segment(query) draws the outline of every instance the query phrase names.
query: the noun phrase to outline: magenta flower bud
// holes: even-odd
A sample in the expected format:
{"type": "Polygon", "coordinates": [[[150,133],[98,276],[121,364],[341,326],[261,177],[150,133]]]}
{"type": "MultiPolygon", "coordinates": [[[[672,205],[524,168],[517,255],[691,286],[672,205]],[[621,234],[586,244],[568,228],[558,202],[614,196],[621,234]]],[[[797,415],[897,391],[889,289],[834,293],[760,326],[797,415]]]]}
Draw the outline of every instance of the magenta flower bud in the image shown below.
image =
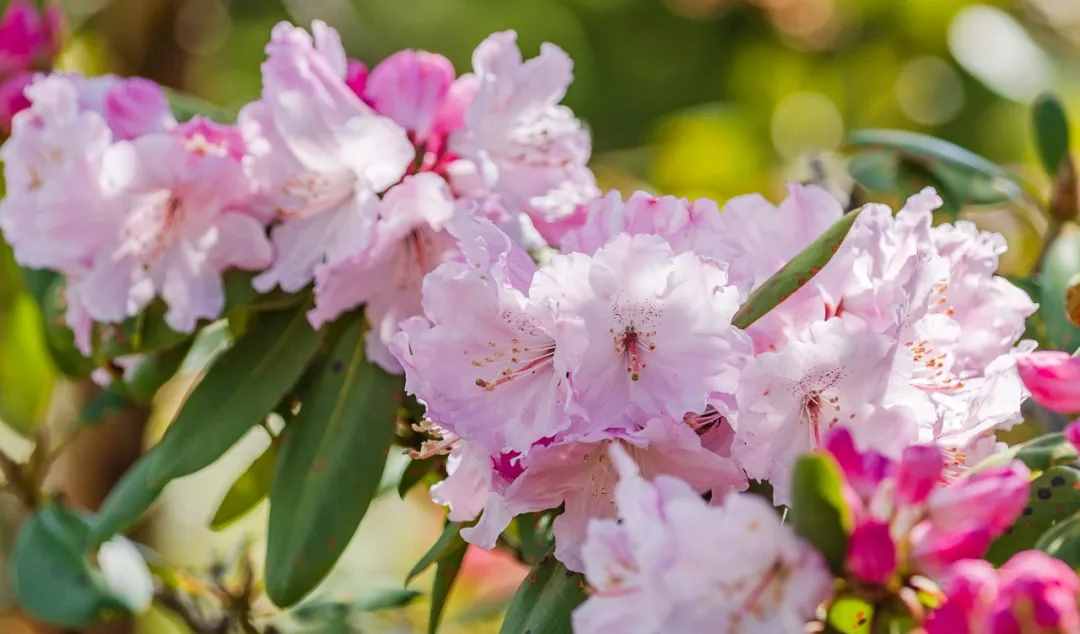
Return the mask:
{"type": "Polygon", "coordinates": [[[405,50],[391,55],[374,68],[366,79],[365,96],[376,111],[390,118],[413,134],[416,141],[424,141],[432,131],[434,124],[454,79],[455,73],[452,64],[443,56],[422,51],[405,50]]]}
{"type": "Polygon", "coordinates": [[[886,583],[896,569],[897,561],[896,549],[887,523],[876,520],[869,520],[858,524],[850,538],[846,564],[849,571],[858,578],[869,583],[882,584],[886,583]]]}
{"type": "Polygon", "coordinates": [[[46,68],[51,65],[51,60],[59,51],[62,26],[62,16],[58,7],[52,6],[42,13],[28,0],[12,0],[0,21],[0,74],[4,75],[36,68],[46,68]]]}
{"type": "Polygon", "coordinates": [[[949,569],[942,587],[946,594],[946,601],[930,614],[924,625],[927,634],[977,634],[990,606],[997,594],[998,586],[997,572],[987,561],[973,559],[958,562],[949,569]]]}
{"type": "Polygon", "coordinates": [[[1036,402],[1049,409],[1065,413],[1080,412],[1080,357],[1074,357],[1063,351],[1039,351],[1018,358],[1017,365],[1020,376],[1036,402]]]}
{"type": "Polygon", "coordinates": [[[105,119],[115,135],[121,139],[132,139],[148,133],[164,131],[176,124],[163,89],[155,82],[141,78],[132,78],[120,81],[107,92],[104,102],[104,111],[105,119]]]}
{"type": "Polygon", "coordinates": [[[947,531],[966,531],[984,527],[995,538],[1011,525],[1022,511],[1028,499],[1030,472],[1022,463],[1015,461],[1009,466],[985,470],[958,481],[949,486],[933,490],[928,499],[928,517],[936,529],[947,531]]]}
{"type": "Polygon", "coordinates": [[[918,504],[924,501],[941,478],[944,467],[944,457],[940,449],[936,447],[923,445],[908,447],[903,453],[897,475],[897,494],[901,502],[909,504],[918,504]]]}
{"type": "Polygon", "coordinates": [[[19,112],[29,107],[30,103],[23,91],[34,80],[34,74],[29,72],[20,72],[0,82],[0,127],[5,134],[10,133],[13,117],[19,112]]]}
{"type": "Polygon", "coordinates": [[[1080,453],[1080,419],[1077,419],[1068,425],[1064,431],[1064,436],[1073,446],[1080,453]]]}
{"type": "Polygon", "coordinates": [[[826,449],[833,455],[844,474],[848,484],[860,497],[869,498],[883,480],[891,474],[895,464],[887,457],[874,451],[861,452],[855,445],[853,436],[848,429],[841,427],[830,433],[825,442],[826,449]]]}
{"type": "Polygon", "coordinates": [[[929,522],[922,522],[913,528],[909,536],[911,543],[910,557],[919,571],[936,576],[956,562],[967,559],[975,559],[984,555],[992,540],[992,534],[984,527],[974,527],[958,530],[948,530],[937,527],[929,522]]]}
{"type": "Polygon", "coordinates": [[[347,65],[345,83],[359,98],[364,99],[366,84],[369,72],[367,65],[361,61],[353,59],[349,59],[347,65]]]}
{"type": "Polygon", "coordinates": [[[1080,613],[1077,602],[1077,596],[1080,591],[1080,580],[1070,566],[1035,549],[1017,553],[998,571],[999,581],[999,591],[990,615],[987,631],[991,634],[1037,633],[1042,634],[1074,634],[1080,631],[1080,613]]]}

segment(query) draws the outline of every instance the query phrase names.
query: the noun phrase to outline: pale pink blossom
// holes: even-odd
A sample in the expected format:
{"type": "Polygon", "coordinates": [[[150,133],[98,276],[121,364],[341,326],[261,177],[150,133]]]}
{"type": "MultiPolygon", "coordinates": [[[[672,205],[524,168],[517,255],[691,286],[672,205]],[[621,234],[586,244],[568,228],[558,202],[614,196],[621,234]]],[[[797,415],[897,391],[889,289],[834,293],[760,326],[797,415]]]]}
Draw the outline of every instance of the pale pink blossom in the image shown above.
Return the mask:
{"type": "Polygon", "coordinates": [[[702,500],[695,487],[673,476],[652,474],[632,460],[622,447],[614,446],[608,451],[618,478],[615,497],[618,519],[596,519],[590,523],[583,551],[586,577],[594,592],[573,614],[573,628],[579,634],[623,633],[628,634],[696,634],[700,632],[741,632],[766,634],[801,631],[831,591],[832,580],[820,555],[781,524],[774,508],[752,496],[730,494],[712,507],[702,500]]]}
{"type": "Polygon", "coordinates": [[[455,213],[454,202],[445,181],[433,173],[420,173],[391,188],[377,204],[377,219],[371,229],[370,243],[356,254],[322,266],[316,270],[315,307],[308,315],[312,325],[317,328],[346,311],[363,304],[372,329],[367,336],[368,356],[377,359],[388,371],[401,372],[388,351],[372,353],[375,348],[383,350],[397,331],[399,322],[421,313],[421,286],[425,275],[444,262],[457,256],[456,241],[444,228],[455,213]]]}
{"type": "Polygon", "coordinates": [[[646,475],[670,474],[685,480],[687,486],[700,494],[710,491],[719,499],[730,491],[743,489],[746,485],[745,477],[729,458],[703,448],[698,434],[680,421],[659,418],[649,421],[638,431],[609,434],[606,439],[593,442],[564,442],[540,443],[500,468],[494,457],[491,489],[478,524],[461,532],[467,541],[485,548],[493,547],[498,536],[516,515],[564,506],[564,511],[554,522],[555,556],[569,568],[578,571],[582,570],[581,548],[590,519],[615,517],[615,487],[618,477],[610,458],[609,446],[619,445],[626,449],[646,475]]]}
{"type": "Polygon", "coordinates": [[[461,160],[449,170],[456,190],[467,190],[475,197],[495,197],[502,207],[514,213],[522,211],[546,225],[573,214],[578,205],[591,199],[598,194],[593,176],[586,166],[591,148],[588,132],[566,107],[559,105],[571,80],[572,61],[562,50],[551,44],[543,44],[538,57],[524,61],[517,46],[515,32],[507,31],[490,35],[473,53],[475,95],[464,115],[464,126],[450,137],[450,148],[461,160]]]}
{"type": "Polygon", "coordinates": [[[166,131],[176,125],[176,121],[172,114],[165,93],[157,83],[140,78],[117,79],[104,96],[103,113],[107,122],[116,138],[128,140],[147,134],[166,131]]]}
{"type": "Polygon", "coordinates": [[[415,144],[423,145],[433,133],[438,115],[447,97],[455,76],[454,69],[450,61],[440,55],[423,51],[404,50],[393,54],[377,65],[367,76],[364,88],[364,94],[371,106],[381,114],[389,117],[408,131],[415,144]]]}
{"type": "Polygon", "coordinates": [[[703,412],[712,393],[735,393],[739,371],[750,349],[747,337],[729,324],[739,304],[738,292],[728,284],[722,266],[689,252],[675,254],[671,246],[657,235],[621,235],[590,257],[574,254],[553,256],[550,265],[541,270],[529,296],[555,307],[563,328],[558,340],[578,362],[572,373],[575,392],[589,417],[600,429],[621,424],[623,420],[661,415],[680,419],[687,412],[703,412]]]}
{"type": "Polygon", "coordinates": [[[402,179],[415,154],[404,130],[390,119],[374,113],[346,83],[347,59],[337,33],[322,22],[313,23],[313,36],[287,23],[277,24],[267,47],[268,58],[263,65],[263,99],[246,107],[239,118],[252,155],[251,172],[270,205],[277,209],[282,223],[273,228],[274,263],[255,279],[256,288],[264,292],[278,285],[288,292],[306,286],[322,263],[334,263],[358,253],[371,243],[380,205],[376,195],[402,179]]]}

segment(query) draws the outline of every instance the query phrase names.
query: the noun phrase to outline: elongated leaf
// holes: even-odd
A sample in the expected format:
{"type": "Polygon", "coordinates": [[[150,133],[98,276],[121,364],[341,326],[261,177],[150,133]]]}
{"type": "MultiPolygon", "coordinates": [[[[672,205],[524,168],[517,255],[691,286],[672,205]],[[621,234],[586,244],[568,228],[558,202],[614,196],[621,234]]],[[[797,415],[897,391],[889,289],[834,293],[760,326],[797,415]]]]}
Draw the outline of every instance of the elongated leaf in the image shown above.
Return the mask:
{"type": "Polygon", "coordinates": [[[439,461],[433,459],[419,460],[415,459],[409,462],[402,475],[397,487],[397,491],[400,498],[404,499],[407,493],[437,467],[439,461]]]}
{"type": "Polygon", "coordinates": [[[744,329],[751,325],[812,279],[832,257],[838,249],[860,213],[860,209],[847,214],[835,223],[812,243],[760,286],[752,292],[746,303],[739,309],[731,322],[737,327],[744,329]]]}
{"type": "Polygon", "coordinates": [[[429,567],[452,550],[461,546],[465,543],[460,536],[460,525],[456,523],[447,523],[443,531],[438,539],[413,567],[409,572],[405,581],[405,585],[409,584],[415,577],[422,573],[429,567]]]}
{"type": "Polygon", "coordinates": [[[307,324],[304,312],[300,310],[266,315],[231,348],[220,355],[186,401],[177,417],[160,443],[138,461],[112,490],[92,523],[92,541],[98,543],[133,525],[152,504],[166,484],[173,479],[196,471],[217,459],[253,426],[265,418],[292,387],[318,348],[320,338],[307,324]]]}
{"type": "Polygon", "coordinates": [[[583,578],[578,574],[570,572],[551,555],[534,568],[518,589],[509,607],[499,634],[571,634],[571,613],[586,598],[583,578]]]}
{"type": "Polygon", "coordinates": [[[1067,563],[1075,569],[1080,569],[1080,511],[1070,517],[1059,522],[1043,534],[1036,543],[1035,547],[1067,563]]]}
{"type": "Polygon", "coordinates": [[[111,614],[121,614],[127,611],[125,603],[108,588],[99,572],[90,567],[87,557],[89,526],[83,518],[55,503],[49,503],[28,520],[23,526],[16,543],[10,567],[15,595],[21,607],[42,621],[70,628],[80,628],[88,626],[111,614]]]}
{"type": "Polygon", "coordinates": [[[167,349],[146,355],[127,373],[124,381],[127,395],[135,402],[141,404],[149,404],[160,387],[175,375],[191,347],[189,341],[167,349]]]}
{"type": "Polygon", "coordinates": [[[1033,105],[1032,114],[1032,120],[1035,133],[1036,145],[1041,162],[1046,172],[1052,179],[1057,177],[1062,163],[1069,151],[1069,130],[1067,117],[1063,106],[1058,98],[1052,93],[1045,93],[1038,97],[1033,105]]]}
{"type": "Polygon", "coordinates": [[[1040,436],[1011,447],[1006,450],[993,455],[978,464],[975,470],[1006,465],[1015,459],[1021,461],[1032,471],[1045,471],[1054,465],[1074,463],[1078,457],[1075,447],[1060,432],[1040,436]]]}
{"type": "MultiPolygon", "coordinates": [[[[945,162],[956,167],[978,172],[991,177],[1009,178],[1008,173],[998,165],[962,147],[935,137],[907,131],[884,129],[864,129],[853,131],[848,140],[849,145],[857,147],[868,147],[892,149],[907,156],[945,162]]],[[[1003,186],[1015,188],[1015,184],[1003,186]]]]}
{"type": "Polygon", "coordinates": [[[811,543],[826,559],[835,573],[842,573],[846,554],[848,534],[851,526],[851,514],[843,498],[843,479],[838,466],[830,456],[820,453],[813,453],[800,457],[794,470],[791,515],[795,532],[811,543]]]}
{"type": "Polygon", "coordinates": [[[50,401],[56,373],[41,327],[42,320],[36,304],[28,294],[21,292],[14,297],[12,302],[0,309],[0,419],[21,433],[29,434],[43,421],[50,401]]]}
{"type": "Polygon", "coordinates": [[[373,612],[404,607],[414,602],[422,593],[411,590],[396,588],[378,590],[365,594],[353,602],[336,602],[320,601],[306,602],[291,612],[293,617],[301,621],[323,622],[347,619],[352,612],[373,612]]]}
{"type": "Polygon", "coordinates": [[[1080,271],[1080,229],[1072,223],[1065,223],[1056,240],[1051,244],[1047,253],[1039,276],[1040,300],[1040,308],[1039,313],[1043,319],[1048,344],[1057,349],[1074,350],[1080,347],[1080,329],[1069,321],[1067,313],[1067,290],[1073,276],[1080,271]]]}
{"type": "Polygon", "coordinates": [[[248,513],[269,493],[277,460],[279,443],[273,441],[269,446],[232,485],[219,505],[210,525],[212,530],[217,531],[224,529],[248,513]]]}
{"type": "Polygon", "coordinates": [[[159,454],[151,479],[162,485],[170,480],[198,471],[218,458],[253,426],[261,422],[294,386],[319,348],[320,337],[308,324],[304,309],[269,314],[261,317],[233,346],[219,357],[190,395],[156,449],[159,454]]]}
{"type": "Polygon", "coordinates": [[[437,634],[450,592],[461,568],[468,546],[465,542],[459,539],[437,560],[435,578],[433,583],[429,615],[428,634],[437,634]]]}
{"type": "Polygon", "coordinates": [[[281,607],[296,603],[325,577],[349,542],[379,485],[393,433],[397,407],[401,399],[401,382],[364,359],[363,321],[357,316],[347,316],[351,321],[334,346],[331,355],[303,395],[300,413],[286,428],[271,493],[266,573],[268,595],[281,607]]]}
{"type": "Polygon", "coordinates": [[[1064,520],[1080,511],[1080,470],[1068,465],[1057,465],[1049,468],[1031,483],[1028,505],[1012,527],[994,541],[985,558],[995,565],[1001,565],[1017,552],[1035,547],[1040,538],[1057,523],[1064,520]]]}

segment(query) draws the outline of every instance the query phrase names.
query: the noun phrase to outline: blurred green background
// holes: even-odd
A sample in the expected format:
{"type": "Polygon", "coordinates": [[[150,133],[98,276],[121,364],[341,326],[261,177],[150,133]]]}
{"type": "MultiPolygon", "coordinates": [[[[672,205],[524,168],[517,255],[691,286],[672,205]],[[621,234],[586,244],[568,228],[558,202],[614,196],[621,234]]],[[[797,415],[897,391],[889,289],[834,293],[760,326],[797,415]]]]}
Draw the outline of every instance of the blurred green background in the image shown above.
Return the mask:
{"type": "MultiPolygon", "coordinates": [[[[845,135],[854,128],[877,127],[922,131],[950,140],[1040,181],[1029,125],[1028,105],[1042,90],[1055,89],[1078,122],[1080,113],[1080,1],[1071,0],[451,0],[65,0],[74,35],[60,62],[61,69],[141,75],[234,109],[259,96],[263,47],[275,21],[323,19],[340,29],[350,54],[372,65],[397,49],[420,48],[442,53],[466,73],[472,48],[491,31],[513,28],[529,56],[546,40],[565,48],[575,60],[575,80],[566,101],[593,130],[593,166],[603,186],[723,199],[756,190],[778,199],[787,180],[818,180],[842,194],[849,188],[843,161],[845,135]]],[[[211,534],[204,526],[227,487],[261,450],[256,433],[218,465],[171,486],[151,525],[139,535],[173,562],[200,570],[249,542],[257,554],[265,509],[223,533],[211,534]]],[[[442,515],[416,489],[404,504],[391,494],[379,500],[324,592],[338,598],[398,586],[406,571],[438,534],[442,515]]],[[[463,583],[455,592],[444,632],[492,632],[498,611],[522,573],[506,562],[472,552],[463,583]]],[[[26,349],[0,358],[0,377],[56,383],[61,395],[76,389],[54,376],[39,342],[6,335],[35,316],[20,309],[22,300],[4,300],[0,337],[26,349]]],[[[1035,258],[1042,227],[1038,216],[1006,208],[978,212],[979,224],[1004,232],[1013,248],[1003,262],[1003,272],[1024,274],[1035,258]]],[[[427,614],[420,604],[402,613],[368,618],[365,632],[423,632],[427,614]]],[[[8,422],[58,417],[55,404],[31,401],[0,404],[0,415],[8,422]]],[[[185,632],[176,621],[156,611],[137,625],[136,632],[185,632]]],[[[163,420],[183,388],[182,381],[157,399],[154,418],[163,420]]],[[[0,632],[36,632],[27,625],[0,618],[0,632]]],[[[0,441],[17,447],[21,440],[0,426],[0,441]]],[[[426,590],[430,576],[414,584],[426,590]]]]}

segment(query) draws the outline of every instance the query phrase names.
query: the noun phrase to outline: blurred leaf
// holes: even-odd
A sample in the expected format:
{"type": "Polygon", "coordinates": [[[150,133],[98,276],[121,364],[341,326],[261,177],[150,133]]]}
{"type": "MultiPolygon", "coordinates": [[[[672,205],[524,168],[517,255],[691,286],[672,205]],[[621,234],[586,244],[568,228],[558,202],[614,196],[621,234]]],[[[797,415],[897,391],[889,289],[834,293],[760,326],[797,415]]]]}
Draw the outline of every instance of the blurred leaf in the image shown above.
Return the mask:
{"type": "Polygon", "coordinates": [[[1053,93],[1044,93],[1037,98],[1033,105],[1032,114],[1032,120],[1035,133],[1036,147],[1044,169],[1052,180],[1058,176],[1062,162],[1069,152],[1069,133],[1068,122],[1065,110],[1059,99],[1053,93]]]}
{"type": "Polygon", "coordinates": [[[835,461],[829,456],[822,453],[814,453],[801,456],[796,463],[793,476],[791,514],[794,530],[814,546],[826,559],[834,573],[842,574],[846,555],[847,543],[851,522],[850,511],[843,497],[843,477],[835,461]]]}
{"type": "Polygon", "coordinates": [[[236,119],[236,113],[228,109],[214,104],[201,98],[166,87],[165,91],[170,106],[177,120],[184,122],[196,116],[202,116],[223,123],[228,123],[236,119]]]}
{"type": "Polygon", "coordinates": [[[176,345],[191,337],[191,333],[181,333],[174,330],[168,325],[165,318],[167,307],[162,300],[158,299],[148,305],[143,311],[119,324],[95,324],[93,357],[98,366],[117,357],[137,353],[146,353],[162,350],[176,345]]]}
{"type": "Polygon", "coordinates": [[[66,306],[66,288],[64,278],[52,272],[44,270],[24,269],[24,278],[41,309],[46,343],[49,351],[58,369],[66,375],[76,378],[83,378],[89,375],[95,366],[94,362],[77,349],[73,332],[67,325],[65,317],[66,306]]]}
{"type": "Polygon", "coordinates": [[[422,592],[406,589],[387,589],[376,592],[369,593],[352,604],[353,608],[360,611],[369,612],[402,607],[411,603],[417,598],[422,596],[422,592]]]}
{"type": "Polygon", "coordinates": [[[731,323],[738,328],[745,329],[778,305],[813,278],[835,254],[860,213],[861,208],[847,214],[835,223],[805,249],[793,258],[777,272],[751,293],[748,299],[735,315],[731,323]]]}
{"type": "Polygon", "coordinates": [[[512,526],[516,531],[519,542],[518,546],[521,559],[528,565],[534,565],[540,562],[553,546],[552,521],[552,514],[545,512],[536,512],[518,515],[512,522],[512,526]]]}
{"type": "Polygon", "coordinates": [[[29,434],[43,421],[50,402],[55,378],[55,370],[43,337],[41,316],[33,299],[27,293],[19,293],[0,313],[0,419],[22,434],[29,434]]]}
{"type": "Polygon", "coordinates": [[[1028,505],[1012,527],[994,541],[985,558],[996,566],[1000,566],[1017,552],[1035,547],[1037,541],[1055,524],[1080,511],[1080,470],[1068,465],[1057,465],[1049,468],[1031,483],[1028,505]]]}
{"type": "Polygon", "coordinates": [[[848,170],[853,179],[864,188],[871,191],[894,192],[899,190],[899,162],[893,153],[879,151],[870,151],[857,154],[851,158],[848,164],[848,170]]]}
{"type": "Polygon", "coordinates": [[[372,612],[403,607],[408,605],[421,596],[421,592],[404,589],[383,589],[367,593],[352,602],[316,601],[305,603],[291,612],[292,616],[301,621],[346,621],[351,612],[372,612]]]}
{"type": "Polygon", "coordinates": [[[364,358],[363,318],[350,313],[343,333],[335,344],[330,355],[303,395],[301,410],[282,434],[282,448],[272,486],[267,548],[266,585],[269,596],[279,607],[295,604],[327,575],[351,539],[378,487],[394,431],[395,415],[402,396],[400,378],[391,376],[364,358]]]}
{"type": "Polygon", "coordinates": [[[465,543],[460,536],[460,525],[456,523],[447,523],[438,539],[412,568],[406,577],[405,582],[406,586],[417,576],[449,552],[465,543]]]}
{"type": "Polygon", "coordinates": [[[110,493],[92,522],[92,538],[96,544],[131,526],[151,505],[169,481],[195,471],[213,462],[252,427],[262,421],[290,390],[319,346],[319,337],[307,324],[305,310],[267,314],[257,321],[254,327],[219,357],[192,392],[161,442],[134,464],[110,493]]]}
{"type": "Polygon", "coordinates": [[[552,556],[550,556],[534,568],[527,578],[520,585],[507,611],[500,634],[571,634],[571,615],[574,609],[586,599],[584,582],[581,575],[569,571],[552,556]]]}
{"type": "Polygon", "coordinates": [[[932,136],[900,130],[871,129],[853,130],[847,143],[855,147],[871,147],[892,149],[906,156],[934,161],[942,161],[954,167],[978,173],[995,179],[1002,192],[1011,198],[1020,195],[1019,188],[1006,171],[996,164],[962,147],[932,136]]]}
{"type": "Polygon", "coordinates": [[[99,572],[90,567],[87,557],[89,527],[84,519],[54,502],[50,502],[33,515],[23,526],[16,543],[10,566],[14,590],[20,606],[36,618],[49,623],[71,628],[86,627],[110,615],[123,614],[127,609],[125,603],[108,588],[99,572]]]}
{"type": "Polygon", "coordinates": [[[874,606],[862,598],[852,595],[844,595],[835,599],[829,608],[827,620],[828,631],[837,634],[869,634],[874,616],[874,606]]]}
{"type": "Polygon", "coordinates": [[[121,388],[114,383],[115,384],[98,392],[83,408],[79,416],[79,423],[84,425],[93,426],[104,422],[109,416],[117,413],[130,406],[131,402],[121,388]]]}
{"type": "Polygon", "coordinates": [[[1045,471],[1055,465],[1074,463],[1079,455],[1073,445],[1065,439],[1064,434],[1059,432],[1040,436],[997,453],[987,458],[976,466],[976,470],[998,466],[1003,466],[1015,459],[1022,461],[1031,471],[1037,472],[1045,471]]]}
{"type": "Polygon", "coordinates": [[[1071,351],[1080,347],[1080,329],[1069,321],[1067,313],[1067,291],[1072,277],[1080,271],[1080,229],[1074,223],[1065,223],[1056,239],[1048,248],[1038,280],[1040,289],[1040,313],[1043,319],[1048,344],[1057,349],[1071,351]]]}
{"type": "Polygon", "coordinates": [[[430,473],[435,470],[439,463],[439,461],[432,458],[420,460],[416,459],[411,460],[405,469],[398,484],[397,489],[400,498],[404,499],[406,495],[413,487],[419,483],[430,473]]]}
{"type": "Polygon", "coordinates": [[[1080,569],[1080,511],[1065,520],[1060,521],[1040,536],[1034,547],[1067,563],[1075,569],[1080,569]]]}
{"type": "Polygon", "coordinates": [[[278,443],[275,439],[261,455],[242,473],[232,485],[219,505],[209,527],[215,531],[220,531],[245,515],[267,496],[272,483],[278,452],[278,443]]]}
{"type": "Polygon", "coordinates": [[[428,634],[437,634],[447,600],[468,549],[468,545],[459,536],[457,541],[436,560],[436,573],[432,588],[428,627],[428,634]]]}
{"type": "Polygon", "coordinates": [[[136,403],[145,405],[150,403],[160,387],[174,376],[186,357],[191,347],[191,340],[176,346],[156,352],[147,354],[136,361],[134,366],[125,373],[124,385],[126,394],[136,403]]]}
{"type": "Polygon", "coordinates": [[[319,348],[320,336],[308,324],[305,308],[263,315],[254,325],[213,363],[204,378],[196,385],[155,450],[159,455],[151,479],[162,485],[173,479],[198,471],[217,459],[253,426],[259,424],[292,389],[319,348]]]}

